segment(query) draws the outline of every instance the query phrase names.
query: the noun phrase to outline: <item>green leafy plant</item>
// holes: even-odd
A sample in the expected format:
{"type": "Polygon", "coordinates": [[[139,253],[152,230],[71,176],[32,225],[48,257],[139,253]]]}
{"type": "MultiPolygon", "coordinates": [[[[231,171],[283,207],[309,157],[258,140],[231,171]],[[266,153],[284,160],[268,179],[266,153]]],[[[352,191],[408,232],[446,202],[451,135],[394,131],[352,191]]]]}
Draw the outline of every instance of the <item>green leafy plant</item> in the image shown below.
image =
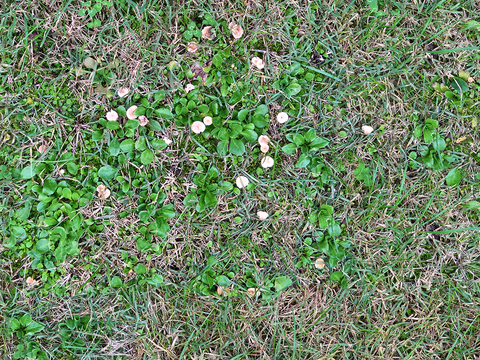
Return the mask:
{"type": "Polygon", "coordinates": [[[290,133],[286,135],[286,138],[290,143],[282,147],[282,151],[286,154],[291,155],[300,149],[301,154],[295,166],[298,168],[306,168],[316,175],[321,175],[322,182],[326,182],[330,174],[330,170],[324,163],[322,157],[319,156],[320,150],[326,148],[330,144],[328,140],[317,135],[315,129],[311,129],[303,133],[295,133],[297,134],[290,133]]]}
{"type": "Polygon", "coordinates": [[[219,173],[217,168],[212,166],[207,172],[203,165],[199,164],[197,168],[198,173],[193,178],[193,183],[198,187],[192,190],[185,198],[184,201],[184,206],[195,206],[195,209],[199,212],[203,212],[208,207],[216,207],[218,200],[217,196],[224,191],[229,191],[233,189],[233,184],[227,181],[218,182],[219,173]]]}
{"type": "Polygon", "coordinates": [[[92,1],[88,1],[81,3],[82,7],[78,13],[81,17],[87,15],[93,20],[87,23],[87,27],[91,28],[101,26],[101,21],[94,16],[101,12],[103,7],[108,8],[112,6],[112,2],[107,1],[103,0],[94,0],[92,1]]]}
{"type": "Polygon", "coordinates": [[[10,329],[16,334],[18,338],[28,337],[43,330],[45,326],[42,324],[32,320],[32,316],[27,313],[20,317],[16,317],[11,319],[10,325],[10,329]]]}

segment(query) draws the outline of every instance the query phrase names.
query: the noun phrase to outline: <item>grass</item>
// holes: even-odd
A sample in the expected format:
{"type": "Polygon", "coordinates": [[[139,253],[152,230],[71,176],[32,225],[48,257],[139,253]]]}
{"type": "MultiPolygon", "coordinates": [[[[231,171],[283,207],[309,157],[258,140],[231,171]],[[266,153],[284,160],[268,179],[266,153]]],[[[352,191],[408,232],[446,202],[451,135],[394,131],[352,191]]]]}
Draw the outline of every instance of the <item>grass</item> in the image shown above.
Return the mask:
{"type": "Polygon", "coordinates": [[[104,5],[92,16],[82,15],[82,2],[23,2],[5,1],[0,11],[0,345],[0,358],[78,359],[474,359],[480,354],[479,279],[479,174],[478,131],[480,27],[469,21],[479,19],[480,12],[475,1],[378,2],[379,12],[365,2],[217,2],[213,3],[145,1],[141,6],[126,0],[104,5]],[[259,167],[263,155],[253,141],[241,140],[247,149],[243,155],[219,154],[219,137],[211,130],[236,117],[239,110],[251,109],[243,123],[253,120],[253,111],[266,104],[268,126],[253,128],[271,139],[268,155],[276,160],[272,170],[259,167]],[[302,144],[291,156],[284,153],[287,135],[305,134],[311,128],[329,143],[317,151],[322,170],[298,166],[302,144]],[[136,104],[161,111],[147,115],[151,123],[144,129],[120,116],[118,128],[104,120],[107,111],[136,104]],[[210,135],[193,134],[189,126],[203,104],[222,124],[208,127],[210,135]],[[193,190],[217,192],[216,205],[197,211],[183,200],[193,190]],[[215,40],[197,39],[199,48],[194,54],[186,52],[190,34],[211,23],[217,31],[215,40]],[[209,71],[215,86],[205,86],[187,75],[196,62],[209,71]],[[11,326],[26,313],[42,325],[32,333],[11,326]],[[323,205],[333,207],[327,228],[311,218],[323,205]],[[244,28],[244,35],[235,42],[228,29],[231,20],[244,28]],[[251,185],[245,190],[236,189],[235,178],[248,175],[251,185]],[[252,56],[260,56],[266,63],[264,71],[250,68],[252,56]],[[112,191],[105,201],[95,193],[100,182],[112,191]],[[289,113],[290,120],[282,126],[274,119],[281,110],[289,113]],[[120,85],[131,89],[126,98],[114,96],[120,85]],[[258,210],[268,211],[270,218],[260,223],[255,215],[258,210]],[[319,256],[328,263],[322,271],[312,265],[319,256]],[[446,84],[449,92],[433,90],[434,82],[446,84]],[[363,124],[375,128],[371,136],[362,134],[363,124]],[[186,95],[183,89],[191,82],[197,89],[186,95]],[[228,103],[239,91],[244,92],[239,102],[228,103]],[[216,55],[222,55],[223,63],[209,65],[216,55]],[[213,166],[219,173],[203,182],[213,166]],[[474,81],[463,80],[460,71],[468,72],[474,81]],[[333,223],[341,233],[330,237],[333,223]],[[171,145],[158,141],[166,136],[173,141],[171,145]],[[37,151],[40,144],[48,146],[45,154],[37,151]],[[166,233],[153,227],[168,224],[166,233]],[[248,294],[250,287],[259,292],[251,298],[248,294]],[[220,114],[215,115],[213,103],[219,104],[220,114]],[[425,119],[437,121],[431,130],[425,119]],[[345,255],[331,248],[345,247],[345,255]],[[179,113],[190,106],[188,117],[179,113]],[[95,65],[85,66],[88,56],[95,65]]]}

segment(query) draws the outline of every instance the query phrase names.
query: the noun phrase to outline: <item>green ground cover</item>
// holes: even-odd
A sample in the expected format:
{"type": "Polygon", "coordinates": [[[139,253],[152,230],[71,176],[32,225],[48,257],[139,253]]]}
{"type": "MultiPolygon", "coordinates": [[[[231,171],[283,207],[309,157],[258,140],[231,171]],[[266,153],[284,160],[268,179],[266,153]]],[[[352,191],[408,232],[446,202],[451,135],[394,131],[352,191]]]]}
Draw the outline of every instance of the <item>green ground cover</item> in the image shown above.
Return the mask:
{"type": "Polygon", "coordinates": [[[479,187],[480,9],[476,1],[179,1],[11,1],[4,1],[0,10],[0,353],[1,359],[475,359],[480,353],[479,277],[480,203],[479,187]]]}

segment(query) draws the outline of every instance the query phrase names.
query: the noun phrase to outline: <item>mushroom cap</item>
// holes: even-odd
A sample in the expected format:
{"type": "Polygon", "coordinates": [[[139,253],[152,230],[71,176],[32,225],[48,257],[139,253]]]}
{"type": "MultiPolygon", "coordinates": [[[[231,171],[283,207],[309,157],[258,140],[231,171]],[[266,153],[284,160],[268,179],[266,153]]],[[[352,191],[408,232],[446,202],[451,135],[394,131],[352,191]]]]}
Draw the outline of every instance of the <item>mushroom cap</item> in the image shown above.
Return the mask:
{"type": "Polygon", "coordinates": [[[242,27],[234,23],[230,23],[229,25],[229,29],[230,29],[234,38],[237,39],[241,38],[243,34],[243,30],[242,27]]]}
{"type": "Polygon", "coordinates": [[[168,145],[170,145],[172,142],[172,140],[167,137],[164,137],[162,140],[168,145]]]}
{"type": "Polygon", "coordinates": [[[251,61],[253,65],[257,67],[259,70],[263,69],[265,65],[263,60],[261,58],[257,57],[253,57],[251,61]]]}
{"type": "Polygon", "coordinates": [[[269,144],[267,143],[271,140],[267,137],[268,136],[263,135],[259,136],[258,141],[258,142],[260,145],[265,144],[269,144]]]}
{"type": "Polygon", "coordinates": [[[38,146],[37,151],[41,154],[45,153],[47,150],[48,149],[46,145],[42,144],[43,145],[38,146]]]}
{"type": "Polygon", "coordinates": [[[206,128],[204,123],[199,121],[196,121],[192,123],[191,128],[192,131],[197,134],[204,132],[206,128]]]}
{"type": "Polygon", "coordinates": [[[362,126],[362,129],[365,135],[369,135],[370,134],[374,131],[373,127],[367,125],[363,125],[365,126],[362,126]]]}
{"type": "Polygon", "coordinates": [[[198,49],[198,45],[196,43],[192,42],[190,42],[187,46],[187,51],[191,53],[195,53],[198,49]]]}
{"type": "Polygon", "coordinates": [[[474,82],[474,78],[473,77],[469,77],[467,81],[470,83],[474,82]]]}
{"type": "Polygon", "coordinates": [[[31,285],[35,283],[36,281],[32,278],[34,277],[29,276],[31,277],[27,277],[26,282],[28,285],[31,285]]]}
{"type": "Polygon", "coordinates": [[[252,298],[257,295],[260,294],[260,290],[255,288],[248,288],[246,293],[247,293],[248,296],[252,298]]]}
{"type": "Polygon", "coordinates": [[[249,184],[249,181],[247,177],[243,176],[238,176],[236,180],[236,184],[239,189],[241,189],[245,187],[249,184]]]}
{"type": "Polygon", "coordinates": [[[285,112],[282,112],[278,113],[277,117],[277,121],[282,124],[288,121],[288,117],[289,118],[287,113],[285,112]]]}
{"type": "Polygon", "coordinates": [[[109,197],[111,193],[109,189],[106,189],[100,197],[101,198],[105,200],[109,197]]]}
{"type": "Polygon", "coordinates": [[[211,40],[215,39],[215,34],[211,31],[212,27],[213,26],[207,26],[202,29],[202,38],[205,39],[211,40]]]}
{"type": "Polygon", "coordinates": [[[139,116],[135,115],[135,110],[136,112],[137,106],[135,105],[132,106],[127,109],[127,110],[126,114],[128,119],[132,120],[137,118],[139,116]]]}
{"type": "Polygon", "coordinates": [[[146,126],[149,122],[149,120],[143,115],[142,115],[138,117],[140,127],[141,126],[146,126]]]}
{"type": "Polygon", "coordinates": [[[213,122],[213,121],[212,117],[208,116],[206,116],[205,118],[204,116],[203,123],[208,126],[212,124],[213,122]]]}
{"type": "Polygon", "coordinates": [[[274,159],[269,156],[265,156],[261,161],[261,166],[264,168],[268,168],[273,167],[274,163],[274,159]]]}
{"type": "Polygon", "coordinates": [[[195,86],[192,84],[187,84],[185,88],[185,90],[187,93],[190,92],[190,91],[195,89],[195,86]]]}
{"type": "Polygon", "coordinates": [[[98,193],[99,192],[100,194],[100,192],[104,192],[106,189],[105,185],[101,184],[99,184],[96,189],[98,193]]]}
{"type": "Polygon", "coordinates": [[[108,112],[107,111],[106,118],[107,120],[112,121],[116,121],[118,118],[118,113],[116,111],[112,110],[108,112]]]}
{"type": "Polygon", "coordinates": [[[315,267],[315,268],[319,269],[323,269],[325,266],[325,261],[321,258],[317,258],[319,259],[316,259],[314,263],[315,267]]]}
{"type": "Polygon", "coordinates": [[[264,153],[268,152],[269,148],[269,145],[267,144],[261,144],[260,149],[262,153],[264,153]]]}
{"type": "Polygon", "coordinates": [[[264,220],[268,218],[269,216],[270,215],[266,212],[262,211],[259,211],[258,210],[257,215],[259,219],[260,220],[264,220]]]}
{"type": "Polygon", "coordinates": [[[120,87],[117,92],[117,93],[120,98],[125,96],[129,93],[129,89],[125,87],[120,87]]]}

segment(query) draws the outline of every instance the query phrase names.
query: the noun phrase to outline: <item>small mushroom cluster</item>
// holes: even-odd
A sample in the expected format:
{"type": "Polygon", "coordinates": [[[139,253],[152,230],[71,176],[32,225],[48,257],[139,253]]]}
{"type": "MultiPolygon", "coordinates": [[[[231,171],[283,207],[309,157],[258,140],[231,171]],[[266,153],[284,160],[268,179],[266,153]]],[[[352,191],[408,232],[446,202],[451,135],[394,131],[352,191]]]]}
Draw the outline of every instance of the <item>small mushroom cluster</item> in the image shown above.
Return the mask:
{"type": "Polygon", "coordinates": [[[205,117],[204,117],[203,121],[196,121],[191,124],[191,129],[193,133],[199,134],[205,131],[206,130],[206,126],[212,125],[213,121],[212,117],[208,116],[207,116],[205,117]]]}

